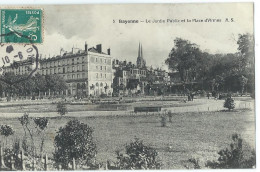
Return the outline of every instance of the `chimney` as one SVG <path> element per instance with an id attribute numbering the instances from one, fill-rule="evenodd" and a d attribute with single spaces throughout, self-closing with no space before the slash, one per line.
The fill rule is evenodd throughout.
<path id="1" fill-rule="evenodd" d="M 85 41 L 85 53 L 89 52 L 88 51 L 88 45 Z"/>
<path id="2" fill-rule="evenodd" d="M 102 44 L 98 44 L 97 46 L 96 44 L 96 48 L 98 52 L 98 53 L 102 53 Z"/>
<path id="3" fill-rule="evenodd" d="M 110 55 L 111 52 L 109 51 L 111 51 L 109 47 L 107 50 L 107 54 Z"/>

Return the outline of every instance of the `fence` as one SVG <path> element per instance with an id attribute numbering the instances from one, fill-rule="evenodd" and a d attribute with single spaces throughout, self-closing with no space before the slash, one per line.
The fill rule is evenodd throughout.
<path id="1" fill-rule="evenodd" d="M 37 171 L 37 166 L 35 158 L 33 160 L 31 164 L 27 164 L 32 168 L 26 168 L 26 164 L 25 162 L 26 156 L 24 156 L 24 152 L 22 151 L 20 152 L 18 158 L 19 156 L 20 163 L 16 163 L 14 159 L 14 155 L 10 156 L 10 159 L 7 160 L 10 164 L 8 167 L 5 163 L 5 156 L 3 150 L 3 149 L 0 145 L 0 171 L 27 171 L 31 170 L 33 171 Z M 49 159 L 46 153 L 43 159 L 43 167 L 45 168 L 41 169 L 42 172 L 42 170 L 46 171 L 51 170 L 51 171 L 56 170 L 60 171 L 63 170 L 61 164 L 56 168 L 49 168 L 50 164 L 49 163 Z M 73 158 L 71 165 L 70 162 L 68 165 L 69 169 L 67 170 L 79 170 L 77 167 L 75 159 Z M 100 165 L 99 164 L 97 170 L 108 170 L 109 168 L 109 163 L 107 162 L 104 166 Z"/>

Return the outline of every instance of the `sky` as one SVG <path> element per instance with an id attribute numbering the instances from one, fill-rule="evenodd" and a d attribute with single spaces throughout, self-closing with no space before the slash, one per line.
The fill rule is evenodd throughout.
<path id="1" fill-rule="evenodd" d="M 88 5 L 53 5 L 37 6 L 44 9 L 44 39 L 42 44 L 38 46 L 40 55 L 48 57 L 60 54 L 61 47 L 67 51 L 71 51 L 72 47 L 84 48 L 85 41 L 91 47 L 101 43 L 104 53 L 107 48 L 111 48 L 111 54 L 113 58 L 135 62 L 138 54 L 138 44 L 141 43 L 143 48 L 143 55 L 148 66 L 159 67 L 167 70 L 167 66 L 163 63 L 174 45 L 174 39 L 178 37 L 188 40 L 199 45 L 202 50 L 211 53 L 233 53 L 237 51 L 237 46 L 236 42 L 238 34 L 249 33 L 253 34 L 253 3 L 214 3 L 204 4 L 123 4 L 96 5 L 92 4 Z M 140 22 L 140 21 L 153 20 L 161 20 L 174 19 L 181 20 L 185 19 L 185 22 L 165 23 L 152 23 Z M 187 19 L 204 20 L 208 18 L 213 19 L 221 19 L 221 22 L 187 22 Z M 124 20 L 139 20 L 140 23 L 127 23 L 129 24 L 118 23 L 119 19 Z M 234 22 L 225 22 L 226 17 L 230 20 L 233 18 Z"/>

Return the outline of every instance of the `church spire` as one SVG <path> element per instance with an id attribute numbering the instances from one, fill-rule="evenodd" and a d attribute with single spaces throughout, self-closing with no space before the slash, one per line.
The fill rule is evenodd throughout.
<path id="1" fill-rule="evenodd" d="M 141 43 L 141 57 L 143 58 L 142 45 Z"/>
<path id="2" fill-rule="evenodd" d="M 138 57 L 142 56 L 141 55 L 140 50 L 140 43 L 139 41 L 139 46 L 138 53 Z"/>

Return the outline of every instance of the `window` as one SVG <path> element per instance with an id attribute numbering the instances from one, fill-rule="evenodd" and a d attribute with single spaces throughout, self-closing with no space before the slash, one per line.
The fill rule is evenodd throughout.
<path id="1" fill-rule="evenodd" d="M 98 73 L 96 73 L 96 78 L 98 78 Z"/>
<path id="2" fill-rule="evenodd" d="M 52 69 L 50 69 L 50 74 L 52 74 Z"/>
<path id="3" fill-rule="evenodd" d="M 45 75 L 44 71 L 45 72 L 46 71 L 42 70 L 42 74 Z"/>
<path id="4" fill-rule="evenodd" d="M 60 66 L 60 61 L 58 61 L 58 65 Z"/>
<path id="5" fill-rule="evenodd" d="M 64 80 L 65 79 L 65 75 L 63 75 Z"/>
<path id="6" fill-rule="evenodd" d="M 96 70 L 98 70 L 98 66 L 96 66 Z"/>
<path id="7" fill-rule="evenodd" d="M 58 69 L 58 73 L 61 73 L 61 69 L 59 67 Z"/>
<path id="8" fill-rule="evenodd" d="M 82 58 L 82 62 L 84 59 L 84 55 Z"/>
<path id="9" fill-rule="evenodd" d="M 67 72 L 69 72 L 70 71 L 68 66 L 67 68 Z"/>
<path id="10" fill-rule="evenodd" d="M 74 59 L 72 59 L 72 64 L 74 64 Z"/>
<path id="11" fill-rule="evenodd" d="M 107 62 L 105 58 L 104 61 L 105 64 Z"/>
<path id="12" fill-rule="evenodd" d="M 67 59 L 67 64 L 69 64 L 69 59 Z"/>
<path id="13" fill-rule="evenodd" d="M 80 78 L 80 76 L 81 75 L 77 74 L 77 78 Z"/>
<path id="14" fill-rule="evenodd" d="M 100 66 L 100 70 L 102 70 L 102 66 Z"/>
<path id="15" fill-rule="evenodd" d="M 106 74 L 104 74 L 105 79 L 106 78 Z"/>
<path id="16" fill-rule="evenodd" d="M 106 66 L 104 66 L 104 70 L 107 70 Z"/>
<path id="17" fill-rule="evenodd" d="M 72 72 L 74 72 L 75 68 L 75 66 L 72 67 Z"/>
<path id="18" fill-rule="evenodd" d="M 65 73 L 65 67 L 63 67 L 63 73 Z"/>
<path id="19" fill-rule="evenodd" d="M 102 78 L 102 73 L 100 73 L 100 77 Z"/>
<path id="20" fill-rule="evenodd" d="M 54 68 L 54 74 L 56 74 L 56 68 Z"/>
<path id="21" fill-rule="evenodd" d="M 81 70 L 80 69 L 78 64 L 77 67 L 77 71 Z"/>
<path id="22" fill-rule="evenodd" d="M 75 77 L 74 73 L 72 76 L 72 79 L 76 78 Z"/>
<path id="23" fill-rule="evenodd" d="M 98 62 L 98 58 L 96 58 L 96 62 Z"/>
<path id="24" fill-rule="evenodd" d="M 67 75 L 67 78 L 70 79 L 70 75 Z"/>
<path id="25" fill-rule="evenodd" d="M 86 70 L 85 69 L 85 66 L 83 64 L 82 66 L 82 71 Z"/>
<path id="26" fill-rule="evenodd" d="M 102 62 L 102 57 L 100 60 L 101 64 Z"/>
<path id="27" fill-rule="evenodd" d="M 85 73 L 82 73 L 82 78 L 85 78 Z"/>

